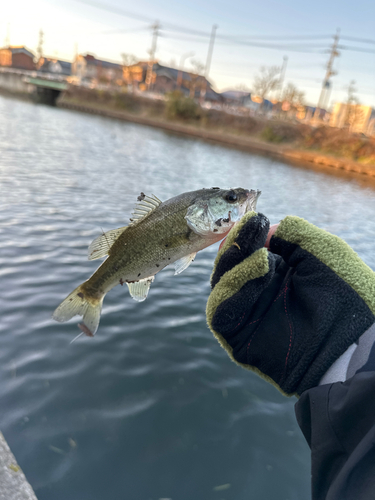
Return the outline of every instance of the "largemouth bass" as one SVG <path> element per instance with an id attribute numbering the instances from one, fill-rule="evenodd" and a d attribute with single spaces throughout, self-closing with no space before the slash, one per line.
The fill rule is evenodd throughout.
<path id="1" fill-rule="evenodd" d="M 162 202 L 157 197 L 141 194 L 128 226 L 108 231 L 94 240 L 89 247 L 88 258 L 92 260 L 109 255 L 91 277 L 79 286 L 58 306 L 53 315 L 54 319 L 61 322 L 69 321 L 75 315 L 83 316 L 83 322 L 78 325 L 86 335 L 93 336 L 98 328 L 104 295 L 117 285 L 126 283 L 133 298 L 138 301 L 145 300 L 155 275 L 168 265 L 174 263 L 175 274 L 179 274 L 188 267 L 195 257 L 197 252 L 224 238 L 233 226 L 248 210 L 255 210 L 260 191 L 248 190 L 242 188 L 230 189 L 211 188 L 188 192 Z"/>

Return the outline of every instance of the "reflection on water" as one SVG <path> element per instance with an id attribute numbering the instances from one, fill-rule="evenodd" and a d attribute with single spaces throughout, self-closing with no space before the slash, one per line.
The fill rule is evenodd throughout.
<path id="1" fill-rule="evenodd" d="M 208 282 L 217 246 L 199 253 L 195 262 L 179 277 L 168 269 L 158 274 L 146 302 L 136 304 L 123 287 L 117 287 L 106 296 L 99 332 L 94 339 L 81 339 L 70 346 L 69 341 L 78 333 L 75 318 L 70 324 L 56 324 L 50 315 L 65 295 L 97 269 L 97 262 L 87 262 L 87 246 L 101 231 L 125 225 L 140 191 L 166 199 L 183 191 L 213 186 L 258 188 L 263 191 L 257 207 L 275 223 L 288 214 L 299 215 L 345 238 L 373 269 L 375 265 L 373 246 L 375 200 L 373 190 L 354 181 L 288 166 L 282 163 L 136 125 L 0 98 L 0 273 L 1 277 L 0 368 L 0 426 L 40 500 L 161 499 L 186 500 L 309 499 L 310 458 L 308 448 L 295 422 L 293 401 L 282 397 L 274 388 L 231 362 L 206 327 L 204 310 L 209 290 Z"/>

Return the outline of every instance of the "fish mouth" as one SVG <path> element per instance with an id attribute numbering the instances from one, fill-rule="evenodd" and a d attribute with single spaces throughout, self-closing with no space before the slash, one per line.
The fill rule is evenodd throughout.
<path id="1" fill-rule="evenodd" d="M 257 201 L 260 195 L 261 195 L 261 191 L 259 190 L 246 190 L 247 200 L 247 210 L 245 211 L 249 211 L 256 210 L 256 207 Z"/>

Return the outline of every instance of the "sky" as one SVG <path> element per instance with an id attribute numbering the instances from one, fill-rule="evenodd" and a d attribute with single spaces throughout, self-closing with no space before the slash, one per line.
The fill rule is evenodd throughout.
<path id="1" fill-rule="evenodd" d="M 38 43 L 39 31 L 43 29 L 44 37 L 43 51 L 44 55 L 73 61 L 75 53 L 91 53 L 102 59 L 121 62 L 121 53 L 134 54 L 139 60 L 148 60 L 152 39 L 151 25 L 157 20 L 162 27 L 157 42 L 156 57 L 160 63 L 178 67 L 185 55 L 194 52 L 193 56 L 185 58 L 185 69 L 191 69 L 194 61 L 206 62 L 212 25 L 218 25 L 209 77 L 216 90 L 221 91 L 242 86 L 251 89 L 254 78 L 261 66 L 281 66 L 286 55 L 287 59 L 285 83 L 291 82 L 304 92 L 308 104 L 317 105 L 334 35 L 340 29 L 339 55 L 333 64 L 337 75 L 333 76 L 330 103 L 346 100 L 348 85 L 354 80 L 360 102 L 375 107 L 375 4 L 373 0 L 340 1 L 320 0 L 305 2 L 294 0 L 250 2 L 246 0 L 191 0 L 183 2 L 168 0 L 139 0 L 130 2 L 123 0 L 20 0 L 2 5 L 0 21 L 0 46 L 4 45 L 8 35 L 11 45 L 24 45 L 35 53 Z"/>

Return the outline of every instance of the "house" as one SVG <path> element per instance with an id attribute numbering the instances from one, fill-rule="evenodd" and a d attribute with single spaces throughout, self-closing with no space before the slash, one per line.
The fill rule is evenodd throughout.
<path id="1" fill-rule="evenodd" d="M 70 62 L 61 60 L 54 58 L 41 57 L 37 64 L 37 70 L 43 73 L 48 73 L 60 75 L 67 76 L 71 75 L 71 71 L 72 65 Z"/>
<path id="2" fill-rule="evenodd" d="M 150 88 L 153 92 L 164 94 L 172 91 L 179 90 L 187 96 L 198 98 L 202 97 L 206 100 L 220 102 L 222 101 L 221 95 L 214 91 L 210 82 L 203 76 L 162 65 L 155 61 L 152 65 Z M 146 82 L 149 71 L 149 62 L 141 61 L 133 65 L 125 66 L 123 71 L 124 81 L 130 85 L 135 86 L 140 90 L 147 90 L 148 86 Z"/>
<path id="3" fill-rule="evenodd" d="M 30 70 L 35 70 L 36 66 L 34 62 L 34 54 L 23 46 L 9 46 L 0 49 L 0 66 L 4 66 L 13 68 L 17 69 Z"/>
<path id="4" fill-rule="evenodd" d="M 123 73 L 122 65 L 117 63 L 98 59 L 93 54 L 87 54 L 85 55 L 77 55 L 72 65 L 72 75 L 76 76 L 81 81 L 85 80 L 88 81 L 95 81 L 105 83 L 114 83 L 120 79 L 122 82 Z"/>
<path id="5" fill-rule="evenodd" d="M 251 93 L 246 91 L 236 90 L 228 90 L 223 92 L 222 91 L 221 95 L 224 101 L 224 103 L 230 106 L 235 106 L 242 107 L 247 105 L 251 99 Z"/>
<path id="6" fill-rule="evenodd" d="M 375 111 L 372 107 L 359 104 L 335 103 L 330 119 L 329 123 L 332 127 L 347 128 L 351 131 L 357 133 L 362 133 L 368 135 L 374 135 L 375 131 Z"/>

